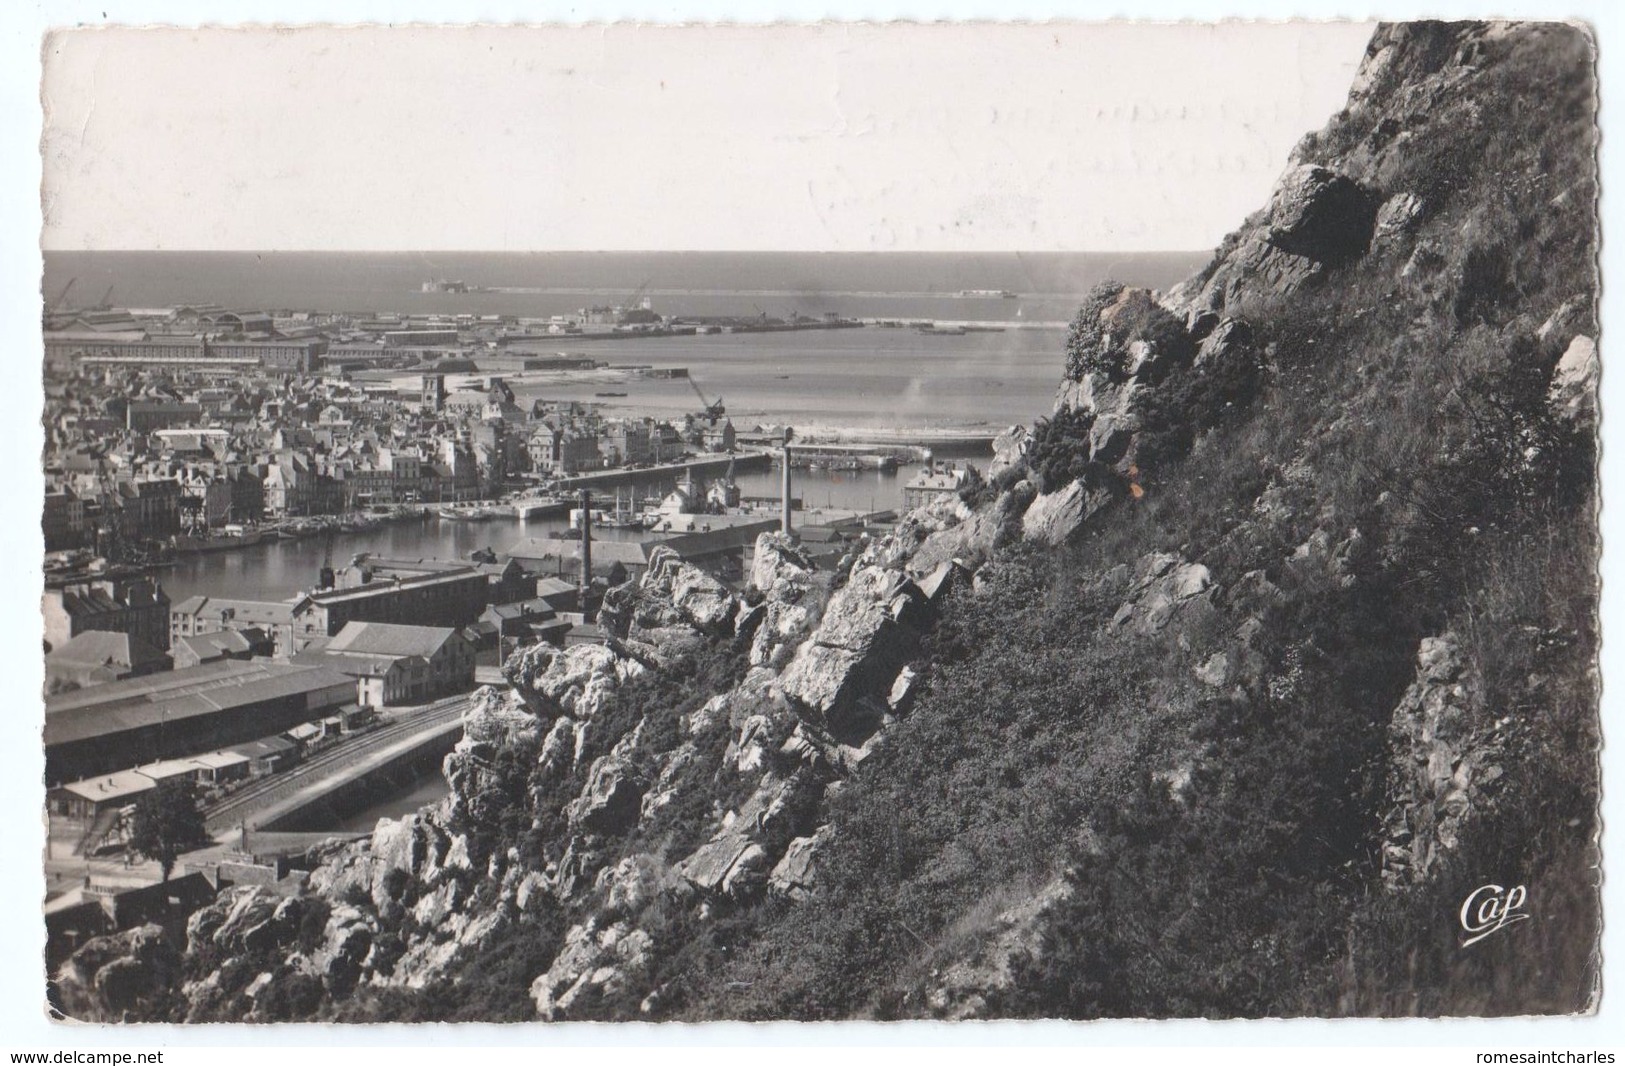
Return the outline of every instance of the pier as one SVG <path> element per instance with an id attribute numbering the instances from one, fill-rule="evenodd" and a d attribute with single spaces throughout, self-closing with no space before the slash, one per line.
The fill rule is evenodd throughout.
<path id="1" fill-rule="evenodd" d="M 892 455 L 914 461 L 924 461 L 927 451 L 939 456 L 945 453 L 968 456 L 990 455 L 996 433 L 986 431 L 910 429 L 893 430 L 877 429 L 851 430 L 844 434 L 821 433 L 815 429 L 803 430 L 797 428 L 795 450 L 798 455 L 854 456 L 861 455 Z M 782 430 L 770 433 L 739 432 L 736 437 L 739 442 L 755 447 L 764 447 L 782 441 Z"/>

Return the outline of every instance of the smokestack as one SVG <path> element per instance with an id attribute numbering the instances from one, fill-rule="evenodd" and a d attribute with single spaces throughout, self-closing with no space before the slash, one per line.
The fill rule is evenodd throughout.
<path id="1" fill-rule="evenodd" d="M 581 531 L 580 558 L 580 608 L 585 622 L 588 615 L 588 599 L 592 578 L 591 541 L 591 492 L 584 488 L 580 492 Z"/>
<path id="2" fill-rule="evenodd" d="M 781 532 L 787 536 L 792 533 L 792 496 L 791 449 L 790 444 L 793 434 L 793 429 L 787 426 L 784 431 L 781 500 L 782 509 Z"/>

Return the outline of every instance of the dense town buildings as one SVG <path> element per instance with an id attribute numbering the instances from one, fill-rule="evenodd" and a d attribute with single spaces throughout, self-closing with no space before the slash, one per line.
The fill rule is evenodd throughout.
<path id="1" fill-rule="evenodd" d="M 207 536 L 256 524 L 401 506 L 464 503 L 495 497 L 511 486 L 617 467 L 669 462 L 688 452 L 729 452 L 736 446 L 733 425 L 713 414 L 675 423 L 649 418 L 606 418 L 596 404 L 520 399 L 500 375 L 480 376 L 471 355 L 496 348 L 529 371 L 593 368 L 589 357 L 528 352 L 513 346 L 545 336 L 535 325 L 495 316 L 384 316 L 362 320 L 351 316 L 178 307 L 167 312 L 89 311 L 47 316 L 44 533 L 47 551 L 90 550 L 109 559 L 140 561 L 179 546 L 178 537 Z"/>
<path id="2" fill-rule="evenodd" d="M 46 588 L 42 600 L 44 638 L 48 652 L 62 647 L 75 637 L 90 630 L 128 634 L 159 650 L 169 648 L 169 598 L 158 583 L 149 576 L 80 581 Z"/>

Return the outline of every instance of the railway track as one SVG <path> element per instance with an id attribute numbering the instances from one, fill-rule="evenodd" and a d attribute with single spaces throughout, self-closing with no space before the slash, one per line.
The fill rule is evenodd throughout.
<path id="1" fill-rule="evenodd" d="M 421 732 L 425 732 L 459 719 L 469 702 L 470 694 L 440 700 L 401 719 L 387 724 L 318 754 L 289 771 L 267 777 L 244 787 L 205 811 L 205 825 L 210 834 L 232 828 L 251 812 L 277 802 L 298 790 L 329 776 L 339 768 Z"/>

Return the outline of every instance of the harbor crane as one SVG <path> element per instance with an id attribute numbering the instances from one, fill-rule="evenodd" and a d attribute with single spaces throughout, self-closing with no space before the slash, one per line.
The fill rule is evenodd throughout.
<path id="1" fill-rule="evenodd" d="M 67 282 L 58 293 L 55 299 L 50 302 L 47 306 L 48 310 L 54 312 L 60 310 L 69 293 L 78 279 L 76 276 L 71 278 Z"/>
<path id="2" fill-rule="evenodd" d="M 691 387 L 704 406 L 704 414 L 708 421 L 713 425 L 727 413 L 720 396 L 713 402 L 709 400 L 693 378 L 689 376 L 688 381 Z"/>

